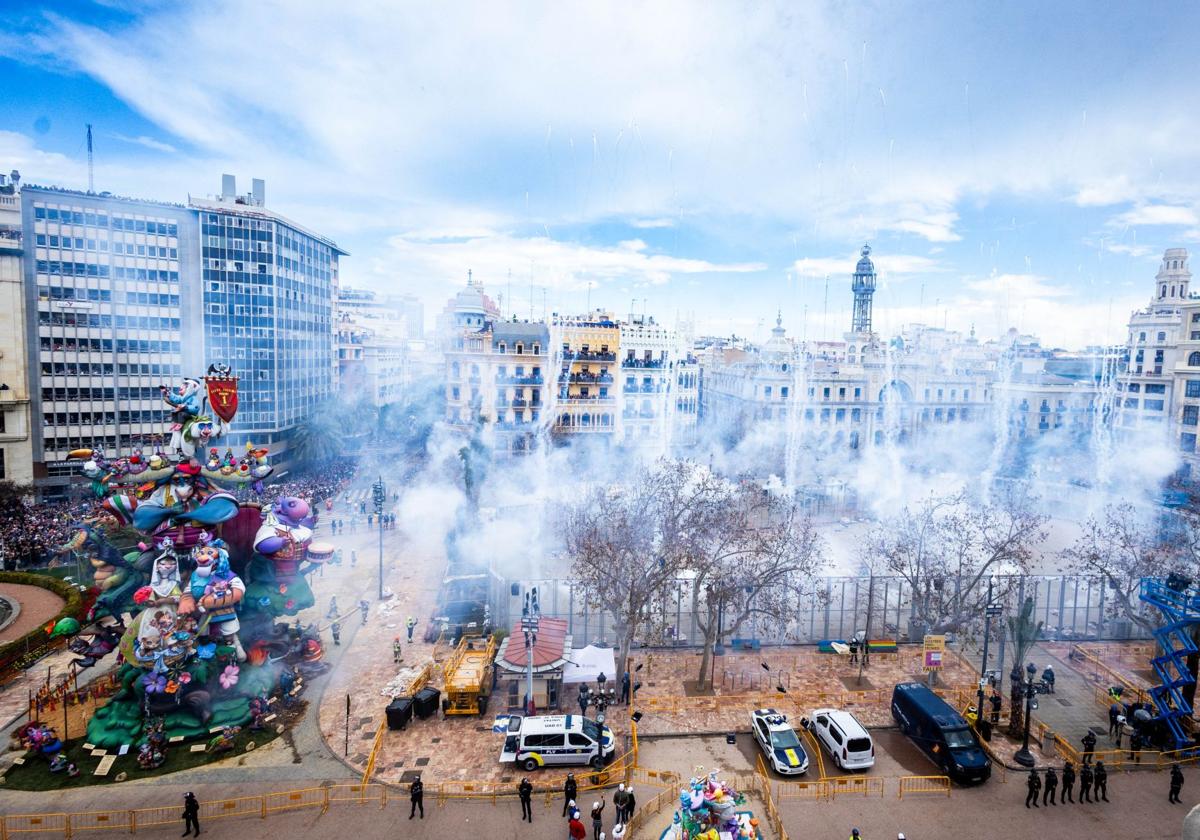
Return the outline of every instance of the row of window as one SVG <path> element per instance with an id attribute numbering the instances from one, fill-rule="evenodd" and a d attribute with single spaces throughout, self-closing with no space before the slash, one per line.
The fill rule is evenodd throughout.
<path id="1" fill-rule="evenodd" d="M 110 244 L 108 240 L 54 235 L 50 234 L 35 234 L 37 246 L 85 251 L 110 252 Z M 178 249 L 173 247 L 118 242 L 111 242 L 111 254 L 168 259 L 178 259 Z"/>
<path id="2" fill-rule="evenodd" d="M 115 315 L 74 312 L 39 312 L 39 325 L 57 325 L 83 327 L 93 327 L 148 330 L 152 329 L 169 330 L 180 330 L 181 318 Z"/>
<path id="3" fill-rule="evenodd" d="M 151 233 L 172 236 L 178 236 L 177 223 L 154 221 L 131 218 L 115 214 L 111 218 L 105 213 L 82 212 L 39 205 L 34 206 L 34 218 L 39 220 L 56 221 L 64 223 L 97 227 L 110 227 L 114 230 L 123 230 L 142 233 Z"/>
<path id="4" fill-rule="evenodd" d="M 111 267 L 104 264 L 38 260 L 35 267 L 39 274 L 54 276 L 94 277 L 175 283 L 179 282 L 179 271 L 115 266 Z"/>

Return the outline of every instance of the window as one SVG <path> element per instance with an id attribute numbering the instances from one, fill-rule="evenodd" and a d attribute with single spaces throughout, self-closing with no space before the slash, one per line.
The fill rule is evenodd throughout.
<path id="1" fill-rule="evenodd" d="M 1194 433 L 1183 433 L 1180 437 L 1180 450 L 1186 452 L 1195 452 L 1197 435 Z"/>
<path id="2" fill-rule="evenodd" d="M 1147 394 L 1165 394 L 1165 384 L 1146 384 L 1144 391 Z"/>
<path id="3" fill-rule="evenodd" d="M 593 745 L 593 742 L 581 733 L 573 732 L 569 734 L 569 742 L 571 746 L 584 747 L 589 747 Z"/>
<path id="4" fill-rule="evenodd" d="M 1140 332 L 1139 334 L 1138 341 L 1143 343 L 1146 339 L 1146 333 L 1144 332 Z"/>
<path id="5" fill-rule="evenodd" d="M 1186 405 L 1183 410 L 1182 421 L 1183 425 L 1196 426 L 1200 417 L 1200 406 L 1190 405 Z"/>
<path id="6" fill-rule="evenodd" d="M 1188 357 L 1188 366 L 1196 367 L 1200 367 L 1200 352 L 1191 352 Z"/>
<path id="7" fill-rule="evenodd" d="M 1160 399 L 1146 399 L 1142 401 L 1144 410 L 1162 411 L 1164 406 L 1164 400 Z"/>
<path id="8" fill-rule="evenodd" d="M 1187 380 L 1185 387 L 1185 396 L 1189 398 L 1200 398 L 1200 380 Z"/>
<path id="9" fill-rule="evenodd" d="M 1157 333 L 1157 341 L 1162 342 L 1166 340 L 1166 334 L 1163 330 Z"/>

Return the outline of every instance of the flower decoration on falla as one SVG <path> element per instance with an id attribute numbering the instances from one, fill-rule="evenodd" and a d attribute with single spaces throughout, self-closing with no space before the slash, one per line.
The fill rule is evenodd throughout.
<path id="1" fill-rule="evenodd" d="M 231 689 L 238 683 L 240 671 L 239 667 L 235 665 L 227 665 L 219 676 L 219 683 L 221 687 L 227 690 Z"/>

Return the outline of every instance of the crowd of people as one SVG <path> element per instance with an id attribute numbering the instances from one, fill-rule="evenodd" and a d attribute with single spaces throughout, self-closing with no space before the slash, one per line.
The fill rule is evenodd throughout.
<path id="1" fill-rule="evenodd" d="M 40 566 L 48 562 L 72 534 L 72 523 L 77 522 L 84 511 L 78 503 L 58 502 L 35 503 L 28 496 L 15 496 L 5 501 L 0 511 L 0 568 L 11 571 Z"/>
<path id="2" fill-rule="evenodd" d="M 357 458 L 342 458 L 322 466 L 320 470 L 297 475 L 290 475 L 287 480 L 269 485 L 266 492 L 269 497 L 291 496 L 305 499 L 313 503 L 323 502 L 325 499 L 336 498 L 353 478 L 357 467 Z"/>

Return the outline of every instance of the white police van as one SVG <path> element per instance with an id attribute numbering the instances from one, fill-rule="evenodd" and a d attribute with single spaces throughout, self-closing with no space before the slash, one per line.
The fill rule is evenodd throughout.
<path id="1" fill-rule="evenodd" d="M 767 759 L 768 766 L 783 775 L 797 775 L 806 773 L 809 766 L 809 759 L 796 732 L 788 723 L 787 716 L 778 712 L 772 708 L 752 710 L 751 715 L 751 727 L 755 738 Z"/>
<path id="2" fill-rule="evenodd" d="M 499 759 L 500 763 L 516 763 L 529 772 L 543 766 L 568 765 L 588 765 L 599 770 L 616 752 L 616 740 L 611 728 L 579 715 L 537 716 L 524 717 L 512 714 L 508 722 L 507 732 Z"/>

